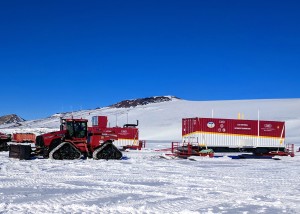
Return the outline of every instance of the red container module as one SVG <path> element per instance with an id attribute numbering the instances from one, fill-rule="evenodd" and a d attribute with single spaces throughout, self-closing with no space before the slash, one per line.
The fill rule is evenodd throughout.
<path id="1" fill-rule="evenodd" d="M 247 151 L 259 153 L 262 153 L 270 151 L 274 151 L 274 149 L 284 150 L 285 146 L 285 122 L 279 121 L 248 120 L 225 119 L 220 118 L 184 118 L 182 121 L 182 141 L 197 144 L 201 146 L 213 149 L 215 152 L 240 151 Z"/>
<path id="2" fill-rule="evenodd" d="M 92 127 L 89 127 L 89 130 L 94 130 L 94 132 L 98 130 L 114 133 L 116 134 L 116 139 L 113 143 L 117 146 L 138 146 L 139 144 L 139 131 L 137 127 L 138 124 L 126 124 L 122 127 L 109 127 L 107 126 L 108 122 L 108 120 L 106 116 L 95 116 L 93 117 L 92 118 Z"/>
<path id="3" fill-rule="evenodd" d="M 36 135 L 32 133 L 14 133 L 12 139 L 13 142 L 22 143 L 34 143 L 36 138 Z"/>

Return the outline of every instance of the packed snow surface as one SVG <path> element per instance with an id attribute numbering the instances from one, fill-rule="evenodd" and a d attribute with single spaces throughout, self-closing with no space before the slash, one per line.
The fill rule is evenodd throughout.
<path id="1" fill-rule="evenodd" d="M 126 159 L 120 160 L 63 160 L 65 161 L 45 159 L 21 160 L 8 158 L 8 152 L 0 152 L 0 213 L 141 213 L 290 213 L 300 213 L 300 153 L 296 153 L 295 157 L 284 157 L 280 160 L 255 160 L 249 159 L 235 160 L 225 156 L 220 158 L 197 158 L 193 160 L 185 159 L 165 159 L 160 157 L 164 152 L 155 150 L 171 147 L 171 142 L 152 142 L 147 143 L 146 148 L 140 151 L 134 151 L 122 152 Z"/>

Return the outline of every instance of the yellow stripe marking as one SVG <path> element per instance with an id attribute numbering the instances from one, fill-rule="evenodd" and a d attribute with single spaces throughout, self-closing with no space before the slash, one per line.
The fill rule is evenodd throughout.
<path id="1" fill-rule="evenodd" d="M 190 135 L 197 134 L 204 134 L 217 135 L 232 136 L 242 136 L 246 137 L 261 138 L 267 138 L 280 139 L 284 139 L 286 138 L 279 137 L 263 136 L 251 135 L 235 134 L 224 133 L 212 132 L 196 131 L 197 132 L 193 132 L 182 136 L 183 137 L 189 137 Z"/>

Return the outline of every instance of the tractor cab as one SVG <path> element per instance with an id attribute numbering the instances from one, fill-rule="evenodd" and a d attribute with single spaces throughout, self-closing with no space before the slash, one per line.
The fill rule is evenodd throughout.
<path id="1" fill-rule="evenodd" d="M 88 120 L 84 119 L 61 119 L 61 124 L 60 128 L 61 130 L 65 130 L 67 131 L 66 135 L 66 139 L 78 139 L 87 138 L 87 128 L 88 130 L 87 124 Z"/>

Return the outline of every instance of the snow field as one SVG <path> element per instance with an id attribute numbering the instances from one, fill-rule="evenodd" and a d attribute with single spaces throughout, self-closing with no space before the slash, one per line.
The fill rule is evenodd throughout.
<path id="1" fill-rule="evenodd" d="M 300 153 L 296 153 L 295 158 L 285 157 L 280 160 L 233 160 L 227 157 L 217 158 L 194 158 L 195 161 L 179 159 L 168 160 L 160 158 L 163 153 L 154 150 L 171 147 L 171 140 L 181 140 L 181 119 L 188 117 L 211 117 L 213 108 L 214 117 L 237 118 L 238 113 L 244 114 L 246 119 L 257 119 L 257 110 L 260 109 L 260 120 L 277 120 L 286 121 L 286 143 L 295 143 L 297 150 L 300 146 L 300 99 L 268 100 L 214 101 L 205 102 L 180 100 L 174 100 L 170 102 L 157 103 L 133 108 L 104 108 L 92 110 L 85 110 L 71 113 L 74 118 L 85 118 L 91 120 L 91 116 L 108 115 L 110 126 L 121 125 L 127 122 L 127 114 L 129 118 L 129 123 L 134 123 L 139 120 L 140 139 L 160 141 L 147 141 L 146 150 L 123 152 L 128 160 L 87 160 L 57 161 L 46 159 L 37 159 L 25 161 L 8 158 L 8 152 L 0 152 L 0 213 L 25 213 L 136 213 L 235 213 L 300 213 Z M 63 115 L 58 114 L 44 119 L 23 122 L 19 127 L 9 125 L 1 126 L 1 132 L 9 133 L 22 132 L 44 133 L 59 129 L 59 116 L 71 117 L 70 113 Z"/>
<path id="2" fill-rule="evenodd" d="M 299 171 L 300 165 L 300 153 L 296 153 L 296 158 L 285 157 L 278 161 L 272 160 L 233 160 L 227 157 L 219 158 L 198 158 L 194 161 L 181 159 L 167 160 L 158 157 L 164 153 L 154 151 L 156 148 L 170 148 L 171 142 L 148 142 L 147 148 L 141 151 L 122 152 L 129 160 L 86 160 L 58 161 L 46 159 L 37 159 L 25 161 L 8 158 L 8 152 L 0 152 L 0 213 L 300 213 L 300 175 Z"/>

